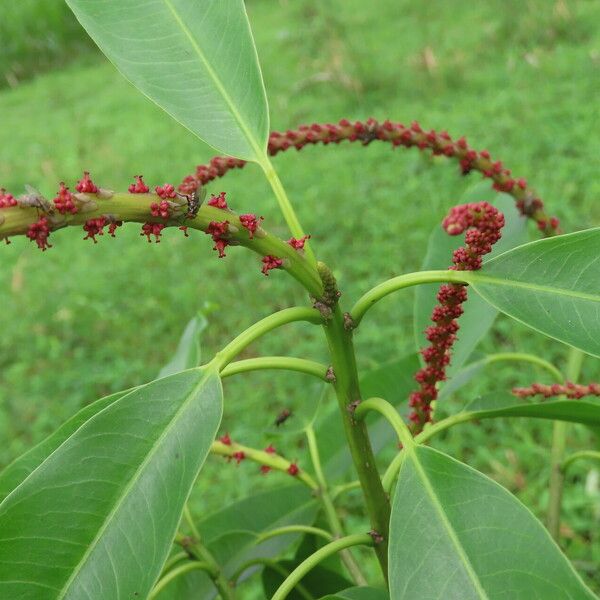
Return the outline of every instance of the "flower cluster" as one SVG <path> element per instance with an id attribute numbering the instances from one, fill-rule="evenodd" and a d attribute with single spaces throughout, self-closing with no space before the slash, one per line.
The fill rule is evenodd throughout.
<path id="1" fill-rule="evenodd" d="M 272 255 L 267 255 L 262 258 L 262 263 L 263 265 L 261 271 L 265 276 L 269 276 L 269 270 L 281 268 L 283 265 L 283 260 Z"/>
<path id="2" fill-rule="evenodd" d="M 87 235 L 82 239 L 92 239 L 94 243 L 97 243 L 96 236 L 104 234 L 103 229 L 107 223 L 107 218 L 103 216 L 96 218 L 87 220 L 83 226 L 83 228 Z M 114 228 L 111 234 L 114 238 Z"/>
<path id="3" fill-rule="evenodd" d="M 90 172 L 85 171 L 82 179 L 78 181 L 76 186 L 76 190 L 81 193 L 92 194 L 96 194 L 99 192 L 99 188 L 94 184 L 90 177 Z"/>
<path id="4" fill-rule="evenodd" d="M 284 132 L 272 132 L 269 138 L 268 151 L 271 156 L 291 148 L 300 150 L 307 145 L 322 144 L 337 144 L 343 141 L 359 142 L 365 145 L 377 140 L 389 143 L 394 147 L 415 147 L 421 150 L 427 150 L 436 156 L 445 156 L 455 158 L 459 163 L 461 172 L 465 175 L 473 171 L 478 171 L 486 178 L 490 179 L 495 190 L 510 194 L 515 198 L 517 207 L 521 213 L 535 220 L 539 229 L 548 235 L 556 233 L 559 225 L 558 219 L 545 215 L 543 202 L 529 187 L 525 179 L 514 177 L 501 161 L 494 160 L 487 150 L 477 151 L 471 148 L 464 137 L 455 140 L 445 131 L 437 132 L 433 130 L 426 131 L 416 122 L 406 125 L 387 120 L 381 123 L 374 119 L 369 119 L 365 122 L 343 119 L 337 124 L 319 124 L 303 125 L 296 129 L 291 129 Z M 209 182 L 226 174 L 229 170 L 243 167 L 246 163 L 241 160 L 228 157 L 215 157 L 206 165 L 198 166 L 194 175 L 186 177 L 179 188 L 182 193 L 190 193 Z"/>
<path id="5" fill-rule="evenodd" d="M 162 186 L 156 186 L 155 191 L 158 196 L 165 200 L 176 197 L 175 187 L 171 184 L 166 183 Z"/>
<path id="6" fill-rule="evenodd" d="M 258 217 L 254 214 L 243 214 L 239 217 L 241 225 L 248 230 L 250 239 L 253 239 L 256 232 L 261 223 L 264 219 L 262 216 Z"/>
<path id="7" fill-rule="evenodd" d="M 563 395 L 572 399 L 579 399 L 588 396 L 600 396 L 600 383 L 578 384 L 570 382 L 563 384 L 556 384 L 548 385 L 535 383 L 528 387 L 513 388 L 512 393 L 517 396 L 523 398 L 540 395 L 546 398 Z"/>
<path id="8" fill-rule="evenodd" d="M 141 236 L 146 236 L 148 243 L 151 243 L 151 237 L 153 234 L 156 243 L 160 243 L 160 238 L 162 234 L 162 230 L 167 226 L 161 223 L 157 223 L 145 222 L 142 226 Z"/>
<path id="9" fill-rule="evenodd" d="M 306 235 L 299 239 L 293 238 L 293 237 L 286 241 L 291 247 L 298 251 L 303 250 L 306 242 L 312 236 L 308 235 Z"/>
<path id="10" fill-rule="evenodd" d="M 211 221 L 208 226 L 205 233 L 211 236 L 215 244 L 213 249 L 217 251 L 220 259 L 226 256 L 224 249 L 229 245 L 229 241 L 223 236 L 226 236 L 229 230 L 229 221 L 225 220 L 219 222 L 215 221 Z"/>
<path id="11" fill-rule="evenodd" d="M 57 210 L 61 214 L 65 214 L 70 213 L 75 214 L 79 211 L 74 196 L 64 182 L 60 182 L 60 186 L 56 197 L 52 200 Z"/>
<path id="12" fill-rule="evenodd" d="M 142 175 L 138 175 L 134 176 L 135 181 L 136 179 L 135 183 L 131 184 L 128 188 L 129 193 L 136 194 L 142 194 L 149 193 L 149 187 L 144 183 Z"/>
<path id="13" fill-rule="evenodd" d="M 170 206 L 168 200 L 162 200 L 158 203 L 152 203 L 150 206 L 151 215 L 154 217 L 158 217 L 166 219 L 170 217 Z"/>
<path id="14" fill-rule="evenodd" d="M 27 231 L 26 235 L 31 241 L 35 241 L 37 245 L 43 252 L 53 246 L 47 241 L 50 234 L 50 227 L 49 222 L 46 216 L 41 216 L 38 220 L 30 225 Z"/>
<path id="15" fill-rule="evenodd" d="M 6 208 L 16 206 L 17 202 L 13 195 L 7 192 L 4 188 L 0 188 L 0 208 Z"/>
<path id="16" fill-rule="evenodd" d="M 431 319 L 434 325 L 427 328 L 425 333 L 430 345 L 420 351 L 426 364 L 414 375 L 420 389 L 410 394 L 409 403 L 411 410 L 409 417 L 414 433 L 419 432 L 432 417 L 432 403 L 437 399 L 437 384 L 445 379 L 447 367 L 450 363 L 452 346 L 456 340 L 459 327 L 457 319 L 463 314 L 462 304 L 467 300 L 467 291 L 465 286 L 460 284 L 446 284 L 441 286 L 437 295 L 438 305 L 434 308 Z M 466 231 L 465 244 L 454 252 L 452 270 L 478 270 L 481 266 L 482 256 L 490 252 L 493 246 L 501 237 L 501 230 L 504 225 L 504 216 L 496 208 L 485 202 L 462 205 L 452 208 L 442 225 L 448 234 L 457 235 Z"/>
<path id="17" fill-rule="evenodd" d="M 228 205 L 226 199 L 226 192 L 220 192 L 217 196 L 213 195 L 211 197 L 207 204 L 210 206 L 218 208 L 224 210 L 228 210 Z"/>

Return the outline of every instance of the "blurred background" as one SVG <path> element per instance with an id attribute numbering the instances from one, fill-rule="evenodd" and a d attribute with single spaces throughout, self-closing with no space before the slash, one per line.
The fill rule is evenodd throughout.
<path id="1" fill-rule="evenodd" d="M 476 149 L 487 149 L 518 176 L 526 177 L 568 231 L 600 224 L 600 2 L 593 0 L 487 0 L 475 3 L 452 0 L 414 2 L 407 0 L 246 0 L 270 101 L 272 129 L 283 129 L 305 123 L 372 117 L 408 122 L 419 119 L 424 128 L 446 129 L 454 136 L 465 135 Z M 160 244 L 146 244 L 133 224 L 94 246 L 79 230 L 67 229 L 52 236 L 53 249 L 43 254 L 22 237 L 0 251 L 0 467 L 42 439 L 78 409 L 101 396 L 151 380 L 173 352 L 186 323 L 200 308 L 211 314 L 203 343 L 206 358 L 255 320 L 281 308 L 305 302 L 303 295 L 278 272 L 262 278 L 257 257 L 234 248 L 219 262 L 207 236 L 168 231 Z M 215 153 L 133 89 L 95 48 L 62 1 L 56 0 L 0 0 L 0 185 L 16 195 L 29 183 L 51 198 L 62 179 L 72 186 L 85 168 L 102 187 L 124 189 L 141 172 L 151 187 L 166 181 L 177 183 Z M 367 147 L 316 147 L 277 156 L 276 166 L 320 257 L 334 268 L 348 307 L 352 299 L 386 277 L 419 269 L 432 228 L 479 182 L 479 174 L 460 178 L 456 164 L 375 143 Z M 500 421 L 452 430 L 437 446 L 477 467 L 514 492 L 541 518 L 546 510 L 551 422 Z M 266 446 L 275 415 L 286 406 L 298 412 L 315 399 L 302 376 L 271 373 L 227 381 L 224 429 L 243 444 Z M 600 587 L 600 470 L 581 461 L 570 472 L 563 513 L 563 546 L 597 591 Z M 380 302 L 357 337 L 361 368 L 370 369 L 414 350 L 411 291 Z M 264 215 L 267 229 L 287 235 L 270 191 L 257 168 L 250 166 L 209 187 L 209 192 L 227 191 L 233 210 Z M 222 461 L 210 458 L 196 510 L 208 511 L 253 489 L 278 483 L 276 474 L 259 480 L 255 464 L 223 467 Z M 501 317 L 480 351 L 527 350 L 565 367 L 566 348 Z M 323 359 L 323 338 L 315 329 L 294 324 L 252 347 L 246 356 L 275 353 Z M 478 394 L 532 381 L 530 369 L 517 370 L 502 366 L 460 391 L 457 406 Z M 302 463 L 304 452 L 295 435 L 278 439 L 279 448 Z M 588 448 L 595 441 L 584 428 L 570 427 L 570 447 Z M 600 378 L 598 360 L 584 363 L 584 379 Z M 350 503 L 346 519 L 357 518 Z M 493 199 L 487 191 L 479 199 Z"/>

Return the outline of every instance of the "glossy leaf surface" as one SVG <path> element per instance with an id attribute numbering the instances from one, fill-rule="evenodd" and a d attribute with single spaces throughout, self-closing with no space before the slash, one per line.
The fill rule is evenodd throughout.
<path id="1" fill-rule="evenodd" d="M 183 506 L 213 441 L 221 419 L 222 407 L 221 383 L 216 371 L 204 368 L 186 371 L 137 388 L 104 408 L 81 426 L 38 466 L 0 505 L 0 597 L 42 600 L 146 597 L 160 572 L 179 522 Z"/>
<path id="2" fill-rule="evenodd" d="M 127 79 L 174 118 L 220 152 L 248 160 L 257 160 L 265 155 L 269 124 L 266 97 L 255 48 L 243 0 L 66 0 L 68 4 L 90 36 Z"/>
<path id="3" fill-rule="evenodd" d="M 389 554 L 390 570 L 390 596 L 392 600 L 434 599 L 459 600 L 590 600 L 596 598 L 583 583 L 542 525 L 512 494 L 484 475 L 432 448 L 418 446 L 408 450 L 401 468 L 392 507 Z"/>

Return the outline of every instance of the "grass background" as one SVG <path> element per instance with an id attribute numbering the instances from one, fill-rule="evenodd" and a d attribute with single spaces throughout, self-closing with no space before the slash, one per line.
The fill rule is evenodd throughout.
<path id="1" fill-rule="evenodd" d="M 487 0 L 483 2 L 383 0 L 366 5 L 358 0 L 247 0 L 269 97 L 273 130 L 306 122 L 373 117 L 408 122 L 416 118 L 427 128 L 446 129 L 454 136 L 465 134 L 475 148 L 486 149 L 532 183 L 568 231 L 600 224 L 600 142 L 598 97 L 600 90 L 600 4 L 591 0 Z M 54 248 L 43 255 L 23 238 L 2 249 L 0 280 L 0 466 L 46 436 L 77 409 L 100 396 L 150 380 L 170 356 L 187 321 L 205 304 L 213 307 L 204 346 L 207 357 L 247 325 L 277 309 L 304 302 L 303 295 L 278 273 L 263 279 L 256 257 L 234 248 L 226 260 L 217 260 L 205 235 L 186 239 L 173 229 L 158 246 L 143 243 L 137 226 L 127 225 L 115 240 L 82 243 L 82 231 L 70 230 L 53 235 Z M 26 182 L 52 196 L 60 179 L 73 183 L 85 168 L 105 187 L 122 190 L 137 172 L 144 173 L 149 184 L 177 181 L 214 153 L 135 91 L 98 53 L 62 2 L 0 0 L 0 185 L 17 194 Z M 479 177 L 459 178 L 455 164 L 375 144 L 365 148 L 346 146 L 309 149 L 276 157 L 276 166 L 320 257 L 333 266 L 348 306 L 353 298 L 385 278 L 419 268 L 431 230 Z M 551 423 L 516 422 L 467 427 L 450 433 L 437 445 L 497 479 L 543 517 L 546 508 Z M 253 374 L 226 382 L 225 428 L 246 444 L 265 445 L 272 419 L 284 407 L 298 408 L 314 400 L 302 376 Z M 581 570 L 600 590 L 600 471 L 583 462 L 572 469 L 564 500 L 563 546 Z M 413 350 L 411 293 L 402 293 L 383 302 L 369 314 L 369 325 L 357 335 L 360 368 L 368 369 Z M 214 193 L 225 189 L 235 210 L 261 213 L 272 231 L 286 235 L 271 194 L 257 168 L 250 166 L 211 186 Z M 257 487 L 271 485 L 275 477 L 258 480 L 252 464 L 224 469 L 220 461 L 209 460 L 196 510 L 210 510 Z M 566 353 L 562 346 L 500 318 L 481 351 L 529 350 L 564 368 Z M 253 346 L 247 356 L 276 353 L 324 359 L 323 339 L 313 328 L 294 325 Z M 478 393 L 531 382 L 530 368 L 499 367 L 460 393 L 459 403 Z M 572 448 L 588 447 L 593 441 L 583 428 L 571 427 L 569 443 Z M 305 456 L 294 435 L 277 442 L 291 456 Z M 583 365 L 585 378 L 599 378 L 598 363 L 590 359 Z M 350 505 L 347 519 L 358 519 Z"/>

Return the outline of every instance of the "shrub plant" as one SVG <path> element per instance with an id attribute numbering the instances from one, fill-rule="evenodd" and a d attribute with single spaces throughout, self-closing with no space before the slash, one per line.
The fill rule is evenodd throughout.
<path id="1" fill-rule="evenodd" d="M 171 362 L 155 381 L 98 400 L 77 413 L 51 436 L 11 464 L 0 476 L 0 597 L 9 599 L 244 598 L 243 582 L 260 573 L 264 597 L 351 599 L 586 599 L 595 597 L 557 546 L 564 470 L 575 460 L 600 458 L 594 449 L 566 455 L 566 422 L 600 426 L 600 384 L 577 381 L 584 355 L 600 356 L 600 228 L 564 234 L 525 179 L 516 176 L 501 162 L 448 134 L 376 119 L 310 125 L 270 134 L 266 94 L 242 0 L 102 0 L 68 0 L 69 6 L 97 44 L 131 82 L 156 103 L 221 153 L 177 185 L 135 176 L 127 191 L 114 191 L 85 171 L 74 187 L 60 181 L 51 200 L 32 188 L 20 196 L 0 191 L 0 238 L 25 235 L 43 251 L 54 248 L 54 231 L 69 226 L 80 227 L 92 243 L 131 222 L 141 223 L 141 236 L 158 244 L 167 227 L 177 227 L 185 237 L 200 232 L 209 235 L 218 258 L 234 256 L 239 245 L 258 254 L 257 277 L 290 277 L 307 292 L 307 305 L 287 308 L 265 317 L 237 336 L 201 366 L 197 342 L 204 321 L 192 319 Z M 463 175 L 479 171 L 499 194 L 497 203 L 471 202 L 451 208 L 432 237 L 423 270 L 385 280 L 352 303 L 342 295 L 330 266 L 318 260 L 319 232 L 305 233 L 269 157 L 310 144 L 384 143 L 455 159 Z M 509 492 L 483 474 L 428 445 L 433 437 L 453 426 L 506 417 L 555 420 L 547 529 Z M 264 449 L 250 448 L 220 429 L 223 401 L 221 379 L 265 368 L 294 371 L 319 380 L 338 400 L 330 409 L 327 397 L 302 426 L 311 464 L 288 460 L 271 443 Z M 368 309 L 390 294 L 419 285 L 414 317 L 421 351 L 375 374 L 359 374 L 352 337 L 368 324 Z M 260 472 L 281 478 L 280 485 L 197 520 L 186 503 L 210 452 L 232 462 L 255 461 Z M 565 374 L 543 357 L 520 353 L 492 354 L 463 366 L 499 311 L 571 348 Z M 211 183 L 249 162 L 258 163 L 270 184 L 291 234 L 287 241 L 272 234 L 261 215 L 235 212 L 236 201 L 223 192 L 206 193 Z M 486 365 L 509 360 L 529 369 L 540 368 L 552 381 L 477 397 L 456 413 L 445 411 L 443 401 Z M 321 327 L 329 358 L 326 364 L 303 357 L 272 356 L 237 359 L 250 343 L 298 320 Z M 346 491 L 361 488 L 366 527 L 350 533 L 340 514 Z M 392 442 L 397 437 L 395 458 L 383 469 L 375 453 Z M 533 222 L 542 239 L 524 244 L 526 220 Z M 402 379 L 413 370 L 413 389 L 404 395 Z M 279 426 L 291 416 L 288 409 L 276 417 Z"/>

